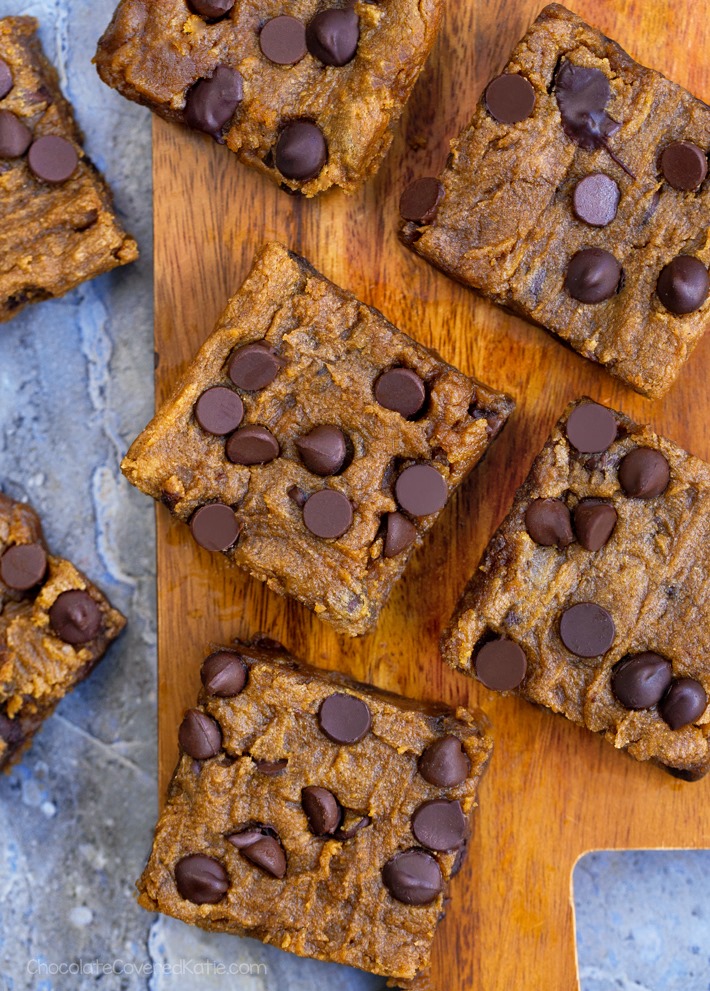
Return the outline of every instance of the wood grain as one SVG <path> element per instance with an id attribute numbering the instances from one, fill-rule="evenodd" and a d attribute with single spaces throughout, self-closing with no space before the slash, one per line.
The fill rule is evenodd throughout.
<path id="1" fill-rule="evenodd" d="M 411 336 L 438 348 L 447 360 L 516 396 L 519 407 L 501 439 L 451 503 L 392 596 L 375 633 L 359 641 L 343 641 L 302 607 L 284 600 L 195 546 L 186 530 L 158 507 L 159 698 L 161 788 L 165 788 L 176 758 L 176 727 L 198 689 L 198 668 L 208 643 L 265 631 L 302 657 L 410 695 L 482 706 L 493 719 L 497 751 L 482 789 L 469 862 L 453 886 L 453 900 L 435 947 L 435 988 L 458 991 L 522 988 L 533 991 L 576 987 L 570 876 L 577 857 L 592 848 L 696 847 L 710 844 L 710 781 L 688 785 L 617 753 L 599 738 L 519 700 L 503 699 L 441 665 L 436 647 L 439 635 L 481 553 L 557 417 L 570 399 L 586 393 L 647 422 L 701 457 L 710 458 L 709 400 L 710 336 L 699 346 L 679 382 L 662 402 L 649 403 L 533 327 L 494 308 L 402 249 L 396 238 L 398 193 L 413 176 L 440 171 L 450 140 L 464 124 L 483 85 L 498 70 L 540 8 L 534 0 L 463 0 L 449 3 L 442 34 L 379 176 L 353 199 L 336 192 L 310 203 L 287 196 L 207 140 L 156 120 L 154 136 L 157 394 L 166 395 L 248 270 L 255 248 L 272 237 L 305 254 L 323 273 L 377 307 Z M 710 99 L 710 25 L 693 0 L 582 0 L 569 4 L 643 62 L 656 67 L 703 98 Z"/>

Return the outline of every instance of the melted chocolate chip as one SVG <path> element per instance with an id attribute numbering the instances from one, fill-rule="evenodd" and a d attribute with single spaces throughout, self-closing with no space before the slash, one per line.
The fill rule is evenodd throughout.
<path id="1" fill-rule="evenodd" d="M 339 827 L 342 817 L 342 811 L 336 798 L 331 792 L 324 788 L 316 786 L 310 786 L 302 789 L 301 796 L 301 803 L 311 831 L 317 836 L 333 835 Z"/>
<path id="2" fill-rule="evenodd" d="M 32 133 L 20 119 L 12 112 L 5 110 L 0 110 L 0 158 L 14 158 L 22 156 L 27 150 L 32 142 Z"/>
<path id="3" fill-rule="evenodd" d="M 565 647 L 577 656 L 587 658 L 600 656 L 606 653 L 613 644 L 615 635 L 615 625 L 609 612 L 598 604 L 591 602 L 580 602 L 565 610 L 560 619 L 560 635 Z"/>
<path id="4" fill-rule="evenodd" d="M 313 473 L 322 477 L 333 475 L 340 471 L 345 461 L 347 453 L 347 446 L 346 437 L 340 429 L 332 425 L 321 425 L 316 427 L 307 434 L 295 439 L 295 445 L 306 468 Z"/>
<path id="5" fill-rule="evenodd" d="M 418 766 L 420 775 L 429 783 L 442 788 L 452 788 L 464 782 L 470 774 L 471 762 L 463 747 L 461 742 L 456 736 L 448 735 L 436 740 L 425 749 L 419 760 Z"/>
<path id="6" fill-rule="evenodd" d="M 601 549 L 609 540 L 615 528 L 618 516 L 616 511 L 612 505 L 593 499 L 580 501 L 574 511 L 574 526 L 578 541 L 588 551 L 595 552 Z"/>
<path id="7" fill-rule="evenodd" d="M 532 540 L 543 546 L 556 546 L 562 548 L 566 547 L 573 542 L 574 538 L 572 531 L 569 508 L 559 499 L 547 498 L 549 499 L 537 499 L 530 503 L 526 511 L 525 518 L 526 529 Z"/>
<path id="8" fill-rule="evenodd" d="M 590 151 L 601 147 L 608 148 L 607 140 L 618 132 L 621 125 L 610 117 L 605 110 L 611 95 L 609 81 L 601 70 L 575 65 L 565 59 L 556 75 L 554 89 L 565 133 L 582 148 Z"/>
<path id="9" fill-rule="evenodd" d="M 438 470 L 432 466 L 424 464 L 415 464 L 405 469 L 398 477 L 395 487 L 395 495 L 398 503 L 404 510 L 417 517 L 426 516 L 440 511 L 446 504 L 448 493 L 446 481 Z"/>
<path id="10" fill-rule="evenodd" d="M 641 710 L 649 708 L 659 703 L 672 682 L 672 665 L 667 659 L 653 652 L 645 652 L 640 654 L 626 658 L 614 667 L 611 679 L 611 687 L 613 695 L 622 705 L 631 710 Z"/>
<path id="11" fill-rule="evenodd" d="M 397 900 L 408 905 L 426 905 L 437 899 L 443 888 L 443 879 L 438 862 L 434 857 L 422 850 L 414 848 L 394 855 L 384 866 L 382 870 L 383 883 L 392 896 Z"/>
<path id="12" fill-rule="evenodd" d="M 193 11 L 204 18 L 213 19 L 219 18 L 230 12 L 234 5 L 235 0 L 189 0 L 189 5 Z"/>
<path id="13" fill-rule="evenodd" d="M 674 188 L 681 191 L 694 191 L 701 185 L 707 174 L 708 164 L 705 152 L 692 142 L 684 141 L 675 141 L 668 144 L 661 154 L 660 163 L 661 171 L 666 181 Z"/>
<path id="14" fill-rule="evenodd" d="M 194 411 L 196 419 L 201 428 L 208 433 L 215 435 L 226 435 L 237 429 L 242 421 L 244 413 L 244 407 L 240 396 L 231 389 L 223 386 L 215 386 L 203 392 L 195 404 Z"/>
<path id="15" fill-rule="evenodd" d="M 327 146 L 323 133 L 315 123 L 305 120 L 294 120 L 284 125 L 277 140 L 274 152 L 274 159 L 276 167 L 283 176 L 294 181 L 306 181 L 316 178 L 322 170 L 327 160 Z"/>
<path id="16" fill-rule="evenodd" d="M 208 694 L 222 698 L 229 698 L 234 697 L 241 693 L 248 681 L 248 668 L 245 662 L 235 651 L 221 650 L 212 653 L 206 658 L 201 667 L 201 679 L 205 690 Z"/>
<path id="17" fill-rule="evenodd" d="M 573 195 L 573 209 L 577 218 L 591 226 L 604 227 L 613 221 L 616 216 L 620 199 L 620 191 L 617 183 L 607 175 L 600 173 L 596 173 L 586 177 L 577 183 Z"/>
<path id="18" fill-rule="evenodd" d="M 402 219 L 421 226 L 430 224 L 435 218 L 438 211 L 438 207 L 444 195 L 444 187 L 435 177 L 422 177 L 411 183 L 402 193 L 399 202 L 399 211 Z"/>
<path id="19" fill-rule="evenodd" d="M 697 680 L 690 678 L 680 678 L 672 682 L 667 692 L 659 705 L 659 712 L 664 720 L 672 730 L 677 730 L 697 721 L 704 713 L 708 701 L 705 689 Z"/>
<path id="20" fill-rule="evenodd" d="M 190 527 L 193 537 L 198 544 L 209 551 L 226 551 L 235 544 L 239 534 L 239 526 L 233 510 L 228 506 L 218 503 L 214 503 L 200 507 L 193 515 L 190 521 Z"/>
<path id="21" fill-rule="evenodd" d="M 265 57 L 273 63 L 280 65 L 295 65 L 306 55 L 306 30 L 302 21 L 295 17 L 286 15 L 280 15 L 267 21 L 262 28 L 259 37 L 260 48 Z"/>
<path id="22" fill-rule="evenodd" d="M 600 248 L 593 247 L 580 250 L 573 255 L 568 266 L 565 282 L 565 287 L 571 296 L 582 303 L 597 304 L 614 296 L 619 286 L 622 271 L 619 263 L 610 252 Z"/>
<path id="23" fill-rule="evenodd" d="M 343 744 L 355 744 L 364 738 L 371 729 L 371 716 L 369 708 L 360 698 L 344 693 L 334 693 L 323 700 L 319 709 L 318 718 L 320 729 L 333 742 Z"/>
<path id="24" fill-rule="evenodd" d="M 308 498 L 303 507 L 303 520 L 308 530 L 314 535 L 323 539 L 336 539 L 344 535 L 353 523 L 353 511 L 351 503 L 343 493 L 332 489 L 324 489 L 315 493 Z"/>
<path id="25" fill-rule="evenodd" d="M 350 62 L 355 56 L 359 41 L 359 17 L 353 7 L 342 8 L 330 8 L 317 12 L 307 26 L 306 41 L 309 52 L 327 66 L 341 67 Z"/>
<path id="26" fill-rule="evenodd" d="M 82 644 L 94 639 L 98 634 L 102 625 L 102 615 L 98 605 L 88 592 L 83 590 L 70 590 L 61 593 L 57 598 L 49 610 L 49 619 L 52 630 L 61 640 L 72 645 Z"/>
<path id="27" fill-rule="evenodd" d="M 658 279 L 656 289 L 659 300 L 668 311 L 676 315 L 682 315 L 693 312 L 701 307 L 707 298 L 710 285 L 710 279 L 706 266 L 697 258 L 687 255 L 679 255 L 663 268 Z"/>
<path id="28" fill-rule="evenodd" d="M 412 817 L 412 832 L 419 843 L 429 849 L 443 852 L 457 850 L 464 845 L 467 835 L 467 823 L 460 802 L 456 800 L 439 799 L 425 802 L 416 809 Z"/>
<path id="29" fill-rule="evenodd" d="M 662 494 L 668 486 L 670 479 L 670 467 L 665 457 L 658 450 L 644 447 L 638 447 L 629 452 L 623 459 L 620 465 L 618 475 L 621 486 L 627 496 L 635 498 L 650 499 Z"/>
<path id="30" fill-rule="evenodd" d="M 192 128 L 209 134 L 216 138 L 220 136 L 226 124 L 230 121 L 243 98 L 243 80 L 239 72 L 225 65 L 219 65 L 211 77 L 200 80 L 187 92 L 184 115 L 185 123 Z"/>
<path id="31" fill-rule="evenodd" d="M 198 709 L 191 709 L 186 712 L 179 729 L 178 737 L 180 746 L 185 753 L 197 760 L 204 760 L 215 756 L 220 752 L 222 745 L 222 735 L 219 725 L 210 716 Z"/>
<path id="32" fill-rule="evenodd" d="M 410 418 L 416 415 L 422 408 L 426 399 L 426 392 L 424 382 L 413 370 L 405 367 L 395 367 L 381 374 L 375 382 L 373 391 L 376 399 L 379 404 L 389 410 L 400 413 L 404 418 Z"/>
<path id="33" fill-rule="evenodd" d="M 384 546 L 384 556 L 389 559 L 397 556 L 410 547 L 416 539 L 417 533 L 416 526 L 401 513 L 395 512 L 387 514 L 386 532 Z"/>
<path id="34" fill-rule="evenodd" d="M 3 99 L 11 90 L 13 86 L 13 77 L 9 65 L 2 59 L 0 59 L 0 99 Z"/>
<path id="35" fill-rule="evenodd" d="M 38 179 L 51 184 L 60 184 L 68 180 L 73 174 L 78 166 L 79 156 L 73 144 L 63 137 L 56 135 L 46 135 L 35 140 L 29 148 L 28 157 L 29 168 Z"/>
<path id="36" fill-rule="evenodd" d="M 222 863 L 214 858 L 199 854 L 184 856 L 175 865 L 174 871 L 177 890 L 181 898 L 197 904 L 215 904 L 222 900 L 229 888 L 229 880 L 228 875 Z"/>
<path id="37" fill-rule="evenodd" d="M 0 580 L 7 586 L 16 591 L 27 591 L 33 588 L 43 580 L 47 569 L 47 554 L 40 543 L 29 543 L 27 544 L 16 544 L 8 548 L 0 558 Z"/>
<path id="38" fill-rule="evenodd" d="M 265 388 L 273 382 L 279 371 L 282 363 L 273 351 L 267 345 L 260 343 L 253 343 L 241 347 L 234 351 L 229 361 L 228 372 L 229 376 L 235 385 L 245 391 L 259 391 Z"/>
<path id="39" fill-rule="evenodd" d="M 520 646 L 508 638 L 502 637 L 484 644 L 477 652 L 474 663 L 476 676 L 487 688 L 498 691 L 511 691 L 519 687 L 525 677 L 527 669 L 526 655 Z"/>
<path id="40" fill-rule="evenodd" d="M 581 453 L 601 453 L 607 450 L 615 440 L 617 436 L 617 422 L 613 413 L 605 407 L 593 402 L 587 402 L 577 406 L 572 410 L 566 425 L 566 433 L 569 441 L 575 449 Z"/>
<path id="41" fill-rule="evenodd" d="M 501 123 L 508 124 L 518 123 L 530 116 L 535 106 L 535 92 L 529 80 L 521 75 L 513 73 L 505 73 L 492 80 L 486 89 L 484 99 L 487 111 L 496 120 Z"/>
<path id="42" fill-rule="evenodd" d="M 259 425 L 249 425 L 239 429 L 229 437 L 225 448 L 226 456 L 232 463 L 244 466 L 251 466 L 268 464 L 280 456 L 280 446 L 273 434 L 266 427 Z"/>

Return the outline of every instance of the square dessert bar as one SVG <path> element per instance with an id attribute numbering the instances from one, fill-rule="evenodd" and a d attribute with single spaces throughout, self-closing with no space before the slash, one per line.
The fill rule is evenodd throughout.
<path id="1" fill-rule="evenodd" d="M 652 760 L 679 777 L 695 781 L 710 768 L 710 466 L 627 417 L 586 399 L 569 405 L 517 495 L 511 511 L 491 541 L 444 638 L 443 655 L 452 666 L 475 676 L 488 688 L 516 693 L 594 731 L 639 760 Z"/>
<path id="2" fill-rule="evenodd" d="M 71 562 L 48 554 L 37 514 L 29 505 L 14 501 L 0 492 L 0 769 L 12 763 L 29 744 L 35 732 L 61 699 L 89 674 L 124 627 L 125 619 Z"/>
<path id="3" fill-rule="evenodd" d="M 187 711 L 179 731 L 181 754 L 157 828 L 152 853 L 138 885 L 141 906 L 205 928 L 251 936 L 296 954 L 346 964 L 392 978 L 410 979 L 428 968 L 434 934 L 443 915 L 448 883 L 465 859 L 477 787 L 493 747 L 483 714 L 413 701 L 298 662 L 273 642 L 258 641 L 213 651 L 201 666 L 203 688 L 197 707 Z"/>
<path id="4" fill-rule="evenodd" d="M 453 143 L 449 161 L 440 177 L 419 179 L 401 196 L 402 238 L 416 253 L 493 301 L 550 330 L 583 356 L 597 362 L 645 396 L 659 397 L 669 388 L 704 331 L 710 311 L 707 265 L 710 260 L 710 182 L 706 181 L 710 131 L 710 108 L 677 85 L 633 61 L 622 49 L 562 6 L 546 6 L 515 51 L 505 69 L 486 89 L 470 124 Z"/>
<path id="5" fill-rule="evenodd" d="M 354 636 L 370 630 L 409 557 L 461 481 L 483 455 L 511 412 L 513 401 L 466 376 L 398 330 L 379 313 L 324 278 L 305 261 L 276 243 L 260 250 L 252 270 L 171 397 L 131 447 L 121 467 L 129 481 L 154 498 L 163 501 L 177 518 L 190 523 L 193 537 L 206 549 L 220 552 L 277 591 L 299 599 L 339 631 Z"/>
<path id="6" fill-rule="evenodd" d="M 75 122 L 70 104 L 62 97 L 56 72 L 44 56 L 37 35 L 37 21 L 30 17 L 8 17 L 0 20 L 0 215 L 3 221 L 0 231 L 0 322 L 14 316 L 25 304 L 63 295 L 80 283 L 137 258 L 137 245 L 122 229 L 113 212 L 111 194 L 105 182 L 83 151 L 81 134 Z"/>
<path id="7" fill-rule="evenodd" d="M 334 185 L 351 192 L 376 171 L 391 143 L 394 129 L 434 42 L 444 0 L 395 0 L 329 4 L 310 0 L 208 0 L 122 0 L 99 45 L 95 61 L 102 80 L 130 99 L 146 105 L 160 116 L 210 134 L 242 159 L 288 189 L 312 196 Z"/>

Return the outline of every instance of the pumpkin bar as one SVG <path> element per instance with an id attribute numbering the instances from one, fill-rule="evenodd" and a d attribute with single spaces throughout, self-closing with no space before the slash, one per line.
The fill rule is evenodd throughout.
<path id="1" fill-rule="evenodd" d="M 178 518 L 189 523 L 194 539 L 209 551 L 219 551 L 279 593 L 294 596 L 343 633 L 355 636 L 370 630 L 409 557 L 457 487 L 483 455 L 514 406 L 508 398 L 481 385 L 399 331 L 378 312 L 322 277 L 308 263 L 276 243 L 260 250 L 252 270 L 170 398 L 131 447 L 121 466 L 128 480 L 163 504 Z"/>
<path id="2" fill-rule="evenodd" d="M 585 399 L 569 405 L 516 497 L 512 510 L 492 539 L 443 640 L 443 655 L 450 665 L 476 677 L 489 689 L 517 694 L 592 730 L 640 761 L 650 760 L 682 778 L 694 781 L 710 770 L 710 466 L 620 413 Z"/>
<path id="3" fill-rule="evenodd" d="M 334 185 L 351 192 L 377 170 L 392 141 L 393 131 L 434 42 L 444 0 L 399 0 L 395 3 L 356 2 L 348 5 L 325 6 L 316 0 L 293 0 L 287 5 L 269 0 L 122 0 L 99 44 L 95 61 L 102 79 L 129 99 L 142 103 L 162 117 L 210 134 L 247 164 L 257 168 L 285 188 L 312 196 Z"/>
<path id="4" fill-rule="evenodd" d="M 37 34 L 37 21 L 30 17 L 8 17 L 0 20 L 0 215 L 4 218 L 0 232 L 0 322 L 11 318 L 28 303 L 61 296 L 84 281 L 137 258 L 137 245 L 122 229 L 114 213 L 109 188 L 83 150 L 81 134 L 74 119 L 71 106 L 61 94 L 57 74 L 44 55 Z"/>
<path id="5" fill-rule="evenodd" d="M 37 514 L 29 505 L 14 501 L 0 491 L 0 769 L 9 766 L 30 743 L 33 735 L 61 699 L 89 674 L 124 627 L 125 619 L 87 578 L 69 562 L 48 553 Z"/>
<path id="6" fill-rule="evenodd" d="M 710 183 L 707 179 L 707 155 L 710 148 L 710 107 L 658 73 L 635 62 L 616 44 L 559 4 L 546 6 L 512 55 L 503 73 L 489 83 L 468 126 L 453 143 L 450 159 L 439 178 L 422 177 L 404 192 L 400 205 L 403 218 L 401 237 L 416 253 L 493 301 L 546 328 L 585 357 L 599 363 L 642 394 L 656 399 L 667 391 L 702 335 L 710 315 L 708 264 L 710 260 Z"/>
<path id="7" fill-rule="evenodd" d="M 187 711 L 178 733 L 181 753 L 156 830 L 152 853 L 138 885 L 140 905 L 203 928 L 251 936 L 299 955 L 347 964 L 394 979 L 411 979 L 428 968 L 433 938 L 444 909 L 448 884 L 465 857 L 477 787 L 492 750 L 491 738 L 483 714 L 410 700 L 299 662 L 270 640 L 213 650 L 201 666 L 203 689 L 196 707 Z"/>

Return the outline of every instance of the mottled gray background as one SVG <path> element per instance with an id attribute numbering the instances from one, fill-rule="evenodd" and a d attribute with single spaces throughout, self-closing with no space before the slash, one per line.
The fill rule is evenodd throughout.
<path id="1" fill-rule="evenodd" d="M 0 991 L 145 991 L 212 990 L 223 991 L 362 991 L 382 988 L 384 982 L 346 969 L 299 960 L 256 942 L 206 934 L 146 913 L 135 905 L 132 888 L 147 855 L 156 812 L 156 739 L 154 544 L 152 504 L 122 481 L 117 464 L 130 441 L 150 417 L 153 399 L 150 134 L 149 115 L 102 86 L 90 62 L 99 34 L 111 16 L 114 0 L 0 0 L 0 14 L 31 13 L 41 18 L 43 41 L 86 133 L 88 151 L 114 187 L 118 210 L 143 251 L 140 263 L 87 284 L 64 299 L 36 306 L 0 328 L 0 483 L 12 496 L 29 499 L 41 512 L 50 546 L 77 562 L 130 618 L 127 633 L 89 680 L 63 702 L 20 765 L 0 781 L 0 832 L 4 857 L 0 866 Z M 709 991 L 710 983 L 710 858 L 709 852 L 656 853 L 594 853 L 580 862 L 575 875 L 582 991 Z M 521 974 L 520 991 L 535 981 Z M 66 973 L 81 963 L 86 973 Z M 558 991 L 550 974 L 550 991 Z"/>

